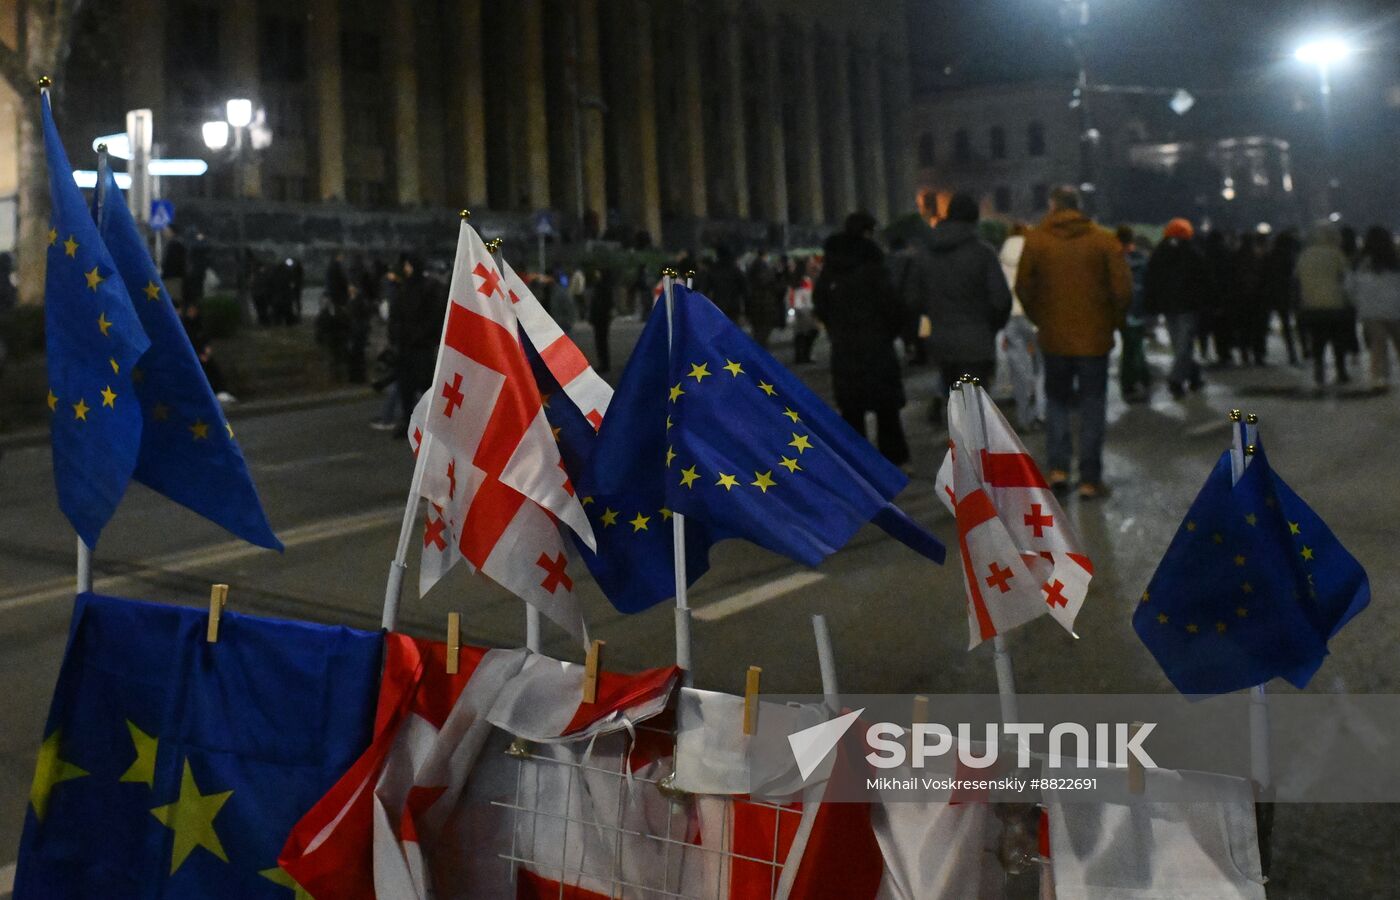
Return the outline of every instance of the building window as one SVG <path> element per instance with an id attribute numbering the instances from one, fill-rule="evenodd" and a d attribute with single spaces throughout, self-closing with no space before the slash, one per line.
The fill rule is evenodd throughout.
<path id="1" fill-rule="evenodd" d="M 1027 151 L 1030 156 L 1037 157 L 1045 155 L 1045 136 L 1043 123 L 1034 120 L 1027 128 Z"/>
<path id="2" fill-rule="evenodd" d="M 932 167 L 935 163 L 935 142 L 934 135 L 930 132 L 925 132 L 919 137 L 918 150 L 919 163 L 921 167 Z"/>
<path id="3" fill-rule="evenodd" d="M 956 130 L 954 141 L 954 155 L 956 163 L 967 163 L 971 161 L 972 157 L 971 141 L 970 134 L 966 128 Z"/>
<path id="4" fill-rule="evenodd" d="M 1049 201 L 1049 190 L 1048 185 L 1041 183 L 1033 185 L 1032 194 L 1032 203 L 1034 210 L 1038 212 L 1048 209 Z"/>
<path id="5" fill-rule="evenodd" d="M 301 81 L 307 78 L 307 34 L 304 20 L 281 15 L 267 15 L 261 19 L 260 70 L 265 81 Z"/>
<path id="6" fill-rule="evenodd" d="M 1006 186 L 999 186 L 995 188 L 994 197 L 995 207 L 998 213 L 1010 213 L 1012 206 L 1012 196 L 1010 188 Z"/>
<path id="7" fill-rule="evenodd" d="M 998 125 L 991 128 L 989 134 L 989 146 L 991 158 L 995 160 L 1001 160 L 1005 159 L 1007 155 L 1006 136 L 1004 128 Z"/>

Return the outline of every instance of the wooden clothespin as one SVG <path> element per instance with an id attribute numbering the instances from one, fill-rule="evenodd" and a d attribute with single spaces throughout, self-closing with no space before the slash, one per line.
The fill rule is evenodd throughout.
<path id="1" fill-rule="evenodd" d="M 461 646 L 460 627 L 461 618 L 459 612 L 448 612 L 448 626 L 446 660 L 446 673 L 456 675 L 459 671 L 460 650 Z"/>
<path id="2" fill-rule="evenodd" d="M 208 643 L 217 643 L 219 636 L 219 629 L 222 611 L 226 605 L 229 586 L 225 584 L 216 584 L 211 587 L 209 606 L 209 614 L 206 637 Z"/>
<path id="3" fill-rule="evenodd" d="M 1127 764 L 1127 785 L 1129 793 L 1136 796 L 1142 795 L 1145 790 L 1145 771 L 1136 755 L 1130 754 Z M 1135 737 L 1143 726 L 1143 722 L 1133 722 L 1129 727 L 1129 740 Z"/>
<path id="4" fill-rule="evenodd" d="M 586 654 L 583 689 L 583 702 L 589 704 L 595 703 L 597 699 L 597 690 L 601 661 L 602 650 L 605 642 L 600 640 L 593 640 L 590 645 Z"/>
<path id="5" fill-rule="evenodd" d="M 744 701 L 742 726 L 744 735 L 752 735 L 756 733 L 758 720 L 760 681 L 762 669 L 757 666 L 750 666 L 747 671 Z"/>
<path id="6" fill-rule="evenodd" d="M 911 725 L 915 725 L 925 723 L 928 717 L 929 701 L 928 697 L 924 695 L 916 695 L 913 700 Z"/>

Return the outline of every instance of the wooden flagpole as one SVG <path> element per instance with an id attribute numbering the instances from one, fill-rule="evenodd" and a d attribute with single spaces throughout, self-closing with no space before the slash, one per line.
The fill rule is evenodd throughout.
<path id="1" fill-rule="evenodd" d="M 685 682 L 688 686 L 693 684 L 692 665 L 692 612 L 688 603 L 688 582 L 686 562 L 685 516 L 675 511 L 671 518 L 672 525 L 674 572 L 676 665 L 684 671 Z M 678 274 L 675 269 L 668 268 L 663 271 L 663 288 L 667 318 L 668 356 L 674 338 L 674 283 Z M 687 276 L 686 284 L 689 288 L 692 280 Z"/>
<path id="2" fill-rule="evenodd" d="M 1004 636 L 998 632 L 993 638 L 993 651 L 1003 723 L 1019 722 L 1019 717 L 1012 661 Z M 965 406 L 970 413 L 975 405 L 978 436 L 977 472 L 983 485 L 987 484 L 979 450 L 987 447 L 987 429 L 985 412 L 979 396 L 980 380 L 965 374 L 956 384 L 961 391 Z"/>

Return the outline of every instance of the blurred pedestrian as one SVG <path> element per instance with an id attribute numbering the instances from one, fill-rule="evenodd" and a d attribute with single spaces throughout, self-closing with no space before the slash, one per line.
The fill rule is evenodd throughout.
<path id="1" fill-rule="evenodd" d="M 188 257 L 186 245 L 173 228 L 167 227 L 166 232 L 166 241 L 161 262 L 161 277 L 174 306 L 178 309 L 183 306 L 185 297 L 184 286 L 188 270 Z"/>
<path id="2" fill-rule="evenodd" d="M 610 340 L 610 330 L 614 311 L 616 280 L 613 270 L 606 268 L 594 270 L 590 278 L 590 288 L 588 298 L 588 320 L 593 328 L 595 349 L 599 373 L 607 373 L 611 367 Z"/>
<path id="3" fill-rule="evenodd" d="M 439 302 L 435 285 L 425 277 L 420 259 L 415 254 L 405 253 L 400 260 L 397 287 L 391 302 L 390 339 L 395 351 L 398 373 L 397 379 L 401 405 L 400 428 L 395 432 L 396 437 L 405 436 L 412 410 L 421 396 L 431 385 L 446 304 Z"/>
<path id="4" fill-rule="evenodd" d="M 1203 385 L 1200 365 L 1195 359 L 1195 344 L 1204 308 L 1211 290 L 1212 278 L 1205 258 L 1194 242 L 1194 228 L 1188 220 L 1178 217 L 1169 222 L 1147 265 L 1144 280 L 1145 308 L 1152 317 L 1162 316 L 1166 322 L 1172 346 L 1173 360 L 1168 376 L 1168 386 L 1173 398 L 1182 399 L 1188 386 L 1194 392 Z"/>
<path id="5" fill-rule="evenodd" d="M 366 357 L 375 310 L 374 298 L 366 291 L 366 279 L 356 278 L 349 280 L 347 287 L 347 300 L 345 310 L 347 322 L 347 374 L 350 384 L 364 384 L 367 379 L 367 361 Z"/>
<path id="6" fill-rule="evenodd" d="M 939 366 L 945 389 L 965 374 L 978 378 L 987 390 L 991 390 L 996 371 L 996 336 L 1010 318 L 1013 300 L 996 249 L 981 239 L 978 229 L 979 209 L 976 199 L 960 192 L 949 200 L 946 216 L 933 228 L 925 249 L 919 252 L 914 268 L 915 293 L 930 324 L 928 344 L 930 358 Z"/>
<path id="7" fill-rule="evenodd" d="M 1261 290 L 1265 297 L 1265 304 L 1270 312 L 1278 316 L 1289 364 L 1295 366 L 1299 364 L 1298 348 L 1295 339 L 1295 293 L 1293 289 L 1293 275 L 1300 248 L 1297 233 L 1290 228 L 1277 234 L 1263 261 L 1261 277 Z"/>
<path id="8" fill-rule="evenodd" d="M 866 412 L 875 412 L 878 449 L 894 464 L 903 466 L 911 458 L 899 414 L 905 402 L 901 371 L 894 344 L 908 315 L 888 279 L 883 252 L 873 239 L 876 223 L 872 216 L 859 211 L 847 217 L 843 229 L 825 241 L 823 269 L 813 291 L 815 313 L 825 326 L 832 344 L 831 369 L 836 404 L 844 419 L 864 436 Z"/>
<path id="9" fill-rule="evenodd" d="M 1131 273 L 1133 295 L 1120 332 L 1122 351 L 1120 362 L 1120 390 L 1125 402 L 1143 402 L 1150 398 L 1150 372 L 1144 348 L 1147 320 L 1145 293 L 1145 275 L 1148 262 L 1147 254 L 1130 226 L 1120 225 L 1115 232 Z"/>
<path id="10" fill-rule="evenodd" d="M 1294 281 L 1298 304 L 1299 326 L 1307 332 L 1310 353 L 1313 363 L 1315 384 L 1320 388 L 1325 384 L 1325 356 L 1328 346 L 1332 348 L 1337 384 L 1347 384 L 1351 381 L 1346 366 L 1346 354 L 1350 341 L 1346 332 L 1354 329 L 1353 310 L 1346 291 L 1350 265 L 1341 248 L 1341 237 L 1337 228 L 1329 222 L 1321 222 L 1314 227 L 1307 246 L 1300 254 L 1296 265 Z"/>
<path id="11" fill-rule="evenodd" d="M 1236 340 L 1243 363 L 1261 366 L 1267 363 L 1267 336 L 1270 310 L 1268 297 L 1265 292 L 1265 261 L 1267 248 L 1264 236 L 1246 233 L 1241 236 L 1239 247 L 1235 254 L 1233 270 L 1234 298 L 1236 312 L 1235 325 Z"/>
<path id="12" fill-rule="evenodd" d="M 786 297 L 787 315 L 793 331 L 794 365 L 811 363 L 814 345 L 820 333 L 820 326 L 815 314 L 813 299 L 814 286 L 822 268 L 816 257 L 810 257 L 805 263 L 795 258 L 789 259 L 788 288 Z"/>
<path id="13" fill-rule="evenodd" d="M 1031 321 L 1038 327 L 1045 368 L 1047 443 L 1051 487 L 1058 491 L 1068 490 L 1070 461 L 1074 450 L 1071 432 L 1071 411 L 1077 400 L 1080 414 L 1079 439 L 1079 497 L 1092 500 L 1109 494 L 1103 481 L 1102 456 L 1105 428 L 1108 357 L 1116 332 L 1132 299 L 1131 275 L 1116 237 L 1081 213 L 1078 191 L 1068 186 L 1052 191 L 1050 213 L 1027 235 L 1016 278 L 1016 291 Z"/>
<path id="14" fill-rule="evenodd" d="M 1400 256 L 1397 252 L 1394 237 L 1386 228 L 1376 225 L 1366 231 L 1359 262 L 1353 276 L 1353 294 L 1370 356 L 1370 386 L 1377 390 L 1389 390 L 1390 350 L 1393 345 L 1400 353 Z"/>
<path id="15" fill-rule="evenodd" d="M 999 260 L 1003 274 L 1012 292 L 1012 306 L 1011 315 L 1003 331 L 1003 349 L 1006 354 L 1013 395 L 1016 404 L 1018 427 L 1024 432 L 1042 426 L 1045 416 L 1045 402 L 1042 359 L 1035 327 L 1025 313 L 1024 307 L 1015 291 L 1016 274 L 1025 243 L 1026 226 L 1018 222 L 1013 225 L 999 252 Z"/>
<path id="16" fill-rule="evenodd" d="M 215 356 L 213 348 L 204 326 L 201 307 L 198 303 L 187 302 L 181 311 L 181 323 L 194 350 L 207 380 L 217 399 L 222 404 L 236 403 L 236 398 L 228 392 L 224 374 Z"/>
<path id="17" fill-rule="evenodd" d="M 749 266 L 747 276 L 749 301 L 747 315 L 754 340 L 766 350 L 773 330 L 781 329 L 785 323 L 785 310 L 786 290 L 779 273 L 766 250 L 760 250 Z"/>
<path id="18" fill-rule="evenodd" d="M 1202 358 L 1210 359 L 1213 351 L 1213 365 L 1224 368 L 1234 365 L 1235 336 L 1232 329 L 1236 299 L 1233 295 L 1233 260 L 1229 236 L 1221 229 L 1211 229 L 1204 237 L 1203 255 L 1210 275 L 1209 287 L 1205 303 L 1200 312 L 1197 334 Z"/>
<path id="19" fill-rule="evenodd" d="M 706 270 L 702 292 L 737 325 L 745 314 L 748 298 L 748 286 L 747 281 L 735 258 L 733 251 L 726 244 L 721 244 L 717 249 L 714 261 Z"/>
<path id="20" fill-rule="evenodd" d="M 206 281 L 211 270 L 211 250 L 206 237 L 201 230 L 195 229 L 189 251 L 183 298 L 185 303 L 197 305 L 205 297 Z"/>

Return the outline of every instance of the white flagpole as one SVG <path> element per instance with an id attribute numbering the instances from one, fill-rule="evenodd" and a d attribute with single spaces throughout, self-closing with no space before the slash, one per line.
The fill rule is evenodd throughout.
<path id="1" fill-rule="evenodd" d="M 432 442 L 432 435 L 425 429 L 421 439 L 404 511 L 395 557 L 391 562 L 386 585 L 381 625 L 384 630 L 391 631 L 396 625 L 403 583 L 407 567 L 406 560 L 417 517 L 425 465 L 430 453 Z M 445 338 L 448 316 L 444 314 L 437 361 L 435 365 L 433 380 L 427 389 L 432 390 L 438 379 L 437 363 L 441 362 L 441 348 Z M 461 242 L 461 229 L 469 227 L 470 212 L 464 208 L 459 214 L 460 222 L 458 247 Z M 405 385 L 399 384 L 400 392 Z"/>
<path id="2" fill-rule="evenodd" d="M 1019 717 L 1012 662 L 1004 636 L 999 633 L 993 637 L 993 651 L 1003 723 L 1019 722 Z M 977 470 L 984 487 L 987 482 L 982 468 L 980 450 L 987 447 L 987 430 L 985 412 L 979 396 L 980 380 L 969 376 L 965 376 L 956 383 L 961 390 L 965 405 L 970 410 L 975 406 L 977 413 L 978 441 Z"/>
<path id="3" fill-rule="evenodd" d="M 688 585 L 686 552 L 685 517 L 678 511 L 671 516 L 672 526 L 674 570 L 676 665 L 684 670 L 686 685 L 693 684 L 692 667 L 692 612 L 688 603 Z M 674 281 L 678 274 L 674 269 L 666 268 L 663 272 L 663 288 L 666 307 L 668 335 L 668 355 L 673 342 L 674 320 Z M 687 275 L 686 284 L 690 288 L 691 280 Z"/>
<path id="4" fill-rule="evenodd" d="M 79 594 L 92 591 L 92 553 L 81 537 L 76 537 L 76 589 Z M 98 146 L 98 178 L 96 187 L 97 207 L 100 213 L 103 197 L 105 176 L 109 163 L 108 151 L 105 143 Z M 46 87 L 41 93 L 45 96 L 49 95 Z"/>
<path id="5" fill-rule="evenodd" d="M 829 710 L 833 713 L 840 712 L 840 702 L 833 646 L 825 616 L 820 614 L 813 614 L 812 621 L 818 657 L 824 700 Z"/>
<path id="6" fill-rule="evenodd" d="M 526 610 L 526 647 L 530 652 L 541 653 L 541 627 L 542 618 L 539 609 L 527 601 L 524 605 Z M 494 240 L 487 245 L 499 272 L 504 270 L 500 256 L 500 240 Z M 541 276 L 545 274 L 542 269 Z"/>
<path id="7" fill-rule="evenodd" d="M 1272 786 L 1270 740 L 1270 718 L 1266 685 L 1261 684 L 1250 688 L 1250 726 L 1251 776 L 1261 792 L 1267 792 Z M 1233 480 L 1237 482 L 1252 460 L 1258 437 L 1258 416 L 1250 413 L 1241 425 L 1239 410 L 1232 410 L 1230 416 L 1232 424 L 1232 447 L 1231 451 Z"/>

